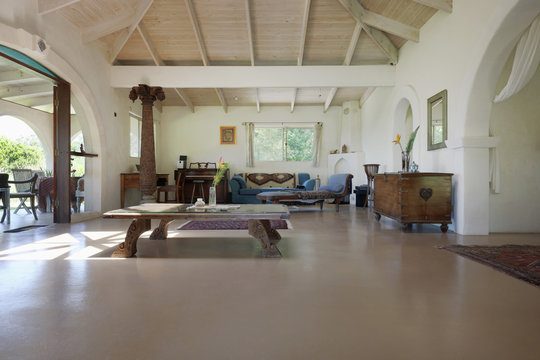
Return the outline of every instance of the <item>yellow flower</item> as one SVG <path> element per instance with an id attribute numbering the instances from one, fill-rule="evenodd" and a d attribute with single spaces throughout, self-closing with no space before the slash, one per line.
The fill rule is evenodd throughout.
<path id="1" fill-rule="evenodd" d="M 401 136 L 399 135 L 401 134 L 397 134 L 396 140 L 393 140 L 394 144 L 396 144 L 400 143 Z"/>

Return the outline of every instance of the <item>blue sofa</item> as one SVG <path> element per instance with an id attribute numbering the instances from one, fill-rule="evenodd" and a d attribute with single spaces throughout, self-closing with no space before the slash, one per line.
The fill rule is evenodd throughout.
<path id="1" fill-rule="evenodd" d="M 268 187 L 264 188 L 248 188 L 247 184 L 242 175 L 236 174 L 228 181 L 231 188 L 232 199 L 232 203 L 237 204 L 257 204 L 261 203 L 261 200 L 257 199 L 256 195 L 262 192 L 292 190 L 313 190 L 315 185 L 315 179 L 310 179 L 310 175 L 307 173 L 298 173 L 298 179 L 299 185 L 295 188 Z"/>

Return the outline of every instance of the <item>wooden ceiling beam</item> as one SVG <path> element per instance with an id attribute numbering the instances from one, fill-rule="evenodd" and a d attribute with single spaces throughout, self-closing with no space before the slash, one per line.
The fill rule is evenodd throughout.
<path id="1" fill-rule="evenodd" d="M 449 13 L 452 13 L 453 9 L 453 0 L 412 0 L 420 4 L 439 10 Z"/>
<path id="2" fill-rule="evenodd" d="M 137 30 L 146 46 L 156 66 L 165 66 L 165 64 L 159 55 L 143 22 L 141 21 L 137 26 Z M 187 94 L 182 89 L 174 88 L 175 91 L 181 99 L 190 110 L 194 114 L 194 107 L 192 102 Z"/>
<path id="3" fill-rule="evenodd" d="M 195 109 L 193 104 L 191 100 L 187 94 L 183 89 L 179 88 L 174 88 L 175 91 L 181 99 L 190 110 L 193 114 L 195 111 Z"/>
<path id="4" fill-rule="evenodd" d="M 31 85 L 16 87 L 8 87 L 0 89 L 0 98 L 6 98 L 4 99 L 13 98 L 22 98 L 47 95 L 52 95 L 53 91 L 53 85 L 49 83 L 45 83 L 43 84 L 35 85 Z"/>
<path id="5" fill-rule="evenodd" d="M 167 88 L 261 88 L 291 88 L 318 87 L 322 88 L 343 87 L 395 86 L 395 67 L 388 65 L 322 66 L 297 66 L 292 66 L 142 66 L 111 66 L 110 71 L 110 83 L 112 87 L 123 88 L 131 88 L 134 83 L 146 83 L 150 86 L 161 86 Z"/>
<path id="6" fill-rule="evenodd" d="M 386 55 L 389 60 L 391 64 L 397 64 L 398 60 L 398 51 L 396 47 L 382 31 L 373 28 L 369 26 L 363 21 L 363 17 L 365 12 L 364 8 L 355 0 L 338 0 L 343 7 L 351 14 L 356 21 L 360 23 L 363 29 L 366 33 L 375 43 L 380 49 Z"/>
<path id="7" fill-rule="evenodd" d="M 329 94 L 326 100 L 324 106 L 324 110 L 323 110 L 325 113 L 328 109 L 337 91 L 337 88 L 335 87 L 331 89 Z"/>
<path id="8" fill-rule="evenodd" d="M 228 109 L 228 105 L 226 101 L 225 97 L 221 88 L 215 88 L 215 90 L 224 110 L 225 113 L 227 113 Z"/>
<path id="9" fill-rule="evenodd" d="M 343 65 L 349 66 L 352 60 L 359 38 L 362 28 L 363 27 L 357 21 L 351 37 L 348 48 Z M 324 105 L 323 112 L 327 111 L 336 94 L 338 89 L 335 87 L 330 90 L 330 91 Z"/>
<path id="10" fill-rule="evenodd" d="M 115 62 L 118 55 L 129 39 L 133 32 L 141 21 L 144 16 L 152 4 L 154 0 L 145 0 L 140 2 L 134 15 L 128 29 L 126 29 L 118 36 L 113 45 L 111 51 L 111 63 Z"/>
<path id="11" fill-rule="evenodd" d="M 164 66 L 165 64 L 159 55 L 151 38 L 145 26 L 141 21 L 139 24 L 137 24 L 136 28 L 142 39 L 155 64 L 155 65 L 160 66 Z"/>
<path id="12" fill-rule="evenodd" d="M 38 78 L 34 75 L 24 72 L 20 70 L 12 70 L 0 72 L 0 86 L 13 85 L 21 84 L 38 81 L 41 78 Z"/>
<path id="13" fill-rule="evenodd" d="M 255 59 L 253 41 L 252 29 L 251 20 L 251 15 L 250 6 L 249 4 L 250 0 L 245 0 L 246 25 L 247 26 L 248 40 L 250 56 L 251 66 L 255 66 Z M 260 107 L 261 109 L 260 102 L 258 93 L 258 89 L 256 87 L 255 91 L 255 95 L 257 112 L 260 113 Z"/>
<path id="14" fill-rule="evenodd" d="M 53 96 L 51 95 L 43 95 L 45 96 L 30 97 L 18 100 L 17 103 L 24 106 L 31 107 L 47 105 L 49 105 L 53 103 Z"/>
<path id="15" fill-rule="evenodd" d="M 369 87 L 364 93 L 360 99 L 359 104 L 360 102 L 360 107 L 366 102 L 369 97 L 376 89 L 376 87 Z"/>
<path id="16" fill-rule="evenodd" d="M 400 22 L 365 9 L 357 0 L 338 0 L 342 5 L 358 22 L 405 39 L 417 42 L 419 41 L 419 30 L 412 26 Z"/>
<path id="17" fill-rule="evenodd" d="M 63 8 L 74 4 L 80 1 L 81 0 L 38 0 L 38 14 L 40 15 L 44 15 L 53 12 L 57 11 Z"/>
<path id="18" fill-rule="evenodd" d="M 193 7 L 192 0 L 185 0 L 185 2 L 192 27 L 194 32 L 201 57 L 204 67 L 209 66 L 209 62 L 205 44 L 203 39 L 198 20 Z M 228 106 L 224 95 L 222 89 L 215 88 L 216 93 L 223 107 L 225 113 L 227 112 Z"/>
<path id="19" fill-rule="evenodd" d="M 305 4 L 302 29 L 299 46 L 299 52 L 297 60 L 297 65 L 300 66 L 303 64 L 303 59 L 305 47 L 305 41 L 307 36 L 307 32 L 308 26 L 311 0 L 305 0 Z"/>
<path id="20" fill-rule="evenodd" d="M 297 60 L 297 65 L 302 67 L 305 48 L 305 41 L 307 36 L 307 32 L 309 20 L 309 16 L 310 10 L 311 0 L 305 0 L 304 12 L 302 29 L 299 46 L 299 50 Z M 291 113 L 294 111 L 297 89 L 294 88 L 291 103 Z"/>
<path id="21" fill-rule="evenodd" d="M 196 39 L 197 44 L 199 49 L 202 61 L 204 66 L 208 66 L 209 64 L 206 48 L 204 42 L 198 21 L 194 10 L 193 5 L 191 0 L 185 0 L 185 2 L 190 20 Z"/>
<path id="22" fill-rule="evenodd" d="M 250 0 L 245 0 L 246 23 L 247 27 L 247 28 L 249 47 L 251 65 L 255 67 L 255 60 L 253 42 L 252 30 L 251 19 L 251 15 L 249 3 Z"/>
<path id="23" fill-rule="evenodd" d="M 255 88 L 256 93 L 255 94 L 256 98 L 256 102 L 257 112 L 260 113 L 261 106 L 259 96 L 259 89 L 257 88 Z"/>

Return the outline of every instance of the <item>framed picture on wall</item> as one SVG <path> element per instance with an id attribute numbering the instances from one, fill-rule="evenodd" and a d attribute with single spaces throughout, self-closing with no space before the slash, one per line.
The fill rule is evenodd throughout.
<path id="1" fill-rule="evenodd" d="M 234 126 L 220 126 L 220 144 L 225 145 L 232 145 L 236 144 L 236 127 Z"/>

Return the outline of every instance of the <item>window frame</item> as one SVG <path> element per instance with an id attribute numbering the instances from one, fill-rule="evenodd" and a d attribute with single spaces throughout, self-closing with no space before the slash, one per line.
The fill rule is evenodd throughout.
<path id="1" fill-rule="evenodd" d="M 303 162 L 307 163 L 312 161 L 312 159 L 307 160 L 303 161 L 293 160 L 287 160 L 288 147 L 287 132 L 290 129 L 311 129 L 312 131 L 313 141 L 315 136 L 315 128 L 314 124 L 303 124 L 293 123 L 289 124 L 281 123 L 270 124 L 272 123 L 264 124 L 259 124 L 255 123 L 255 133 L 257 130 L 257 128 L 262 129 L 277 128 L 281 129 L 281 147 L 282 151 L 281 156 L 281 160 L 263 160 L 255 158 L 255 161 L 264 162 Z M 254 147 L 256 146 L 254 140 Z"/>

